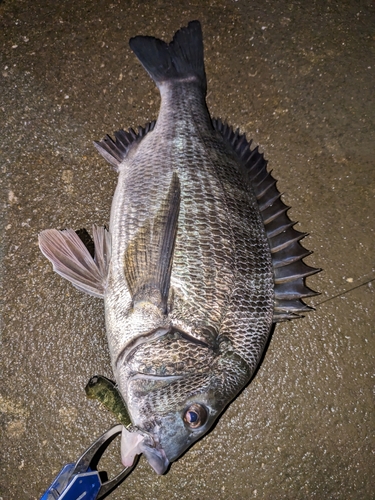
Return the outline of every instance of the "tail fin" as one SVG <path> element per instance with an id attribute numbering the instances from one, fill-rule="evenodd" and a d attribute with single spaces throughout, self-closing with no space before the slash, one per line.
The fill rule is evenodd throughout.
<path id="1" fill-rule="evenodd" d="M 147 36 L 139 36 L 130 39 L 129 45 L 158 87 L 167 81 L 178 80 L 187 80 L 196 81 L 203 89 L 206 93 L 206 78 L 204 66 L 202 33 L 201 26 L 199 21 L 192 21 L 185 27 L 176 32 L 172 41 L 168 44 L 161 40 Z"/>

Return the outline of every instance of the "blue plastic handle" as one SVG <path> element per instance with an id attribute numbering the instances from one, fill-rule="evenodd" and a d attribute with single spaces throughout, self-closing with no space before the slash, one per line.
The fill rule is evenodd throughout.
<path id="1" fill-rule="evenodd" d="M 98 471 L 89 469 L 84 473 L 80 473 L 72 476 L 72 472 L 76 464 L 74 463 L 69 463 L 64 466 L 49 488 L 47 490 L 42 496 L 40 500 L 95 500 L 102 485 Z"/>

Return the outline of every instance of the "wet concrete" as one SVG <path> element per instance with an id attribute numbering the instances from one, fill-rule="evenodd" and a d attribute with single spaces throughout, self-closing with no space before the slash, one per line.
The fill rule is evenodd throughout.
<path id="1" fill-rule="evenodd" d="M 131 500 L 175 498 L 220 499 L 367 499 L 374 498 L 374 412 L 371 375 L 374 367 L 374 247 L 375 31 L 375 3 L 362 1 L 183 1 L 171 9 L 170 2 L 87 1 L 69 2 L 6 0 L 0 3 L 1 84 L 0 105 L 1 116 L 2 250 L 1 258 L 2 312 L 1 450 L 0 499 L 37 499 L 64 463 L 75 459 L 99 435 L 114 423 L 112 417 L 84 396 L 84 385 L 95 372 L 111 376 L 101 300 L 83 295 L 55 274 L 37 247 L 37 234 L 45 228 L 90 228 L 91 223 L 107 224 L 116 175 L 97 154 L 91 142 L 119 128 L 140 125 L 156 117 L 159 103 L 158 92 L 127 46 L 129 37 L 144 33 L 170 39 L 176 29 L 193 19 L 201 19 L 204 32 L 209 106 L 214 116 L 221 116 L 253 137 L 265 152 L 294 218 L 301 221 L 298 228 L 310 233 L 304 244 L 315 251 L 307 263 L 324 268 L 324 272 L 309 279 L 310 286 L 323 292 L 311 302 L 317 310 L 301 321 L 279 325 L 255 380 L 226 411 L 216 428 L 180 459 L 165 476 L 158 477 L 143 459 L 129 478 L 110 498 Z M 120 456 L 115 446 L 108 459 L 111 468 Z"/>

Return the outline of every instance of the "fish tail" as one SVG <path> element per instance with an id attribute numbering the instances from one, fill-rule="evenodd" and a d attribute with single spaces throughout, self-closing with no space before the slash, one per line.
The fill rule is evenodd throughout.
<path id="1" fill-rule="evenodd" d="M 157 38 L 146 36 L 137 36 L 130 39 L 130 46 L 144 67 L 156 84 L 159 87 L 167 82 L 180 81 L 190 81 L 195 82 L 202 87 L 204 92 L 206 92 L 206 78 L 204 66 L 202 33 L 201 26 L 199 21 L 192 21 L 185 27 L 178 30 L 169 44 Z"/>

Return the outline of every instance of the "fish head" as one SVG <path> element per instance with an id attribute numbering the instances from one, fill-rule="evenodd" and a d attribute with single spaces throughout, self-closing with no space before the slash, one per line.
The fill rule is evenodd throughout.
<path id="1" fill-rule="evenodd" d="M 127 407 L 133 423 L 132 433 L 124 429 L 122 445 L 122 458 L 125 466 L 130 466 L 135 454 L 143 453 L 150 464 L 158 474 L 163 474 L 171 463 L 181 456 L 186 450 L 210 429 L 223 408 L 220 401 L 210 387 L 210 376 L 178 378 L 174 380 L 152 380 L 144 378 L 137 378 L 129 382 L 127 390 Z M 189 390 L 188 386 L 194 384 L 195 391 Z"/>
<path id="2" fill-rule="evenodd" d="M 169 344 L 165 351 L 140 345 L 140 351 L 124 367 L 124 376 L 119 371 L 118 384 L 127 406 L 133 425 L 132 432 L 124 431 L 122 446 L 122 458 L 125 466 L 131 465 L 134 454 L 143 453 L 150 464 L 158 474 L 163 474 L 171 463 L 177 459 L 198 440 L 209 431 L 221 413 L 246 382 L 248 371 L 242 360 L 225 353 L 214 352 L 206 346 L 196 345 L 187 342 L 183 339 L 171 341 L 165 338 L 155 340 L 155 344 Z M 129 367 L 133 368 L 138 367 L 137 371 L 131 371 L 129 376 Z"/>

